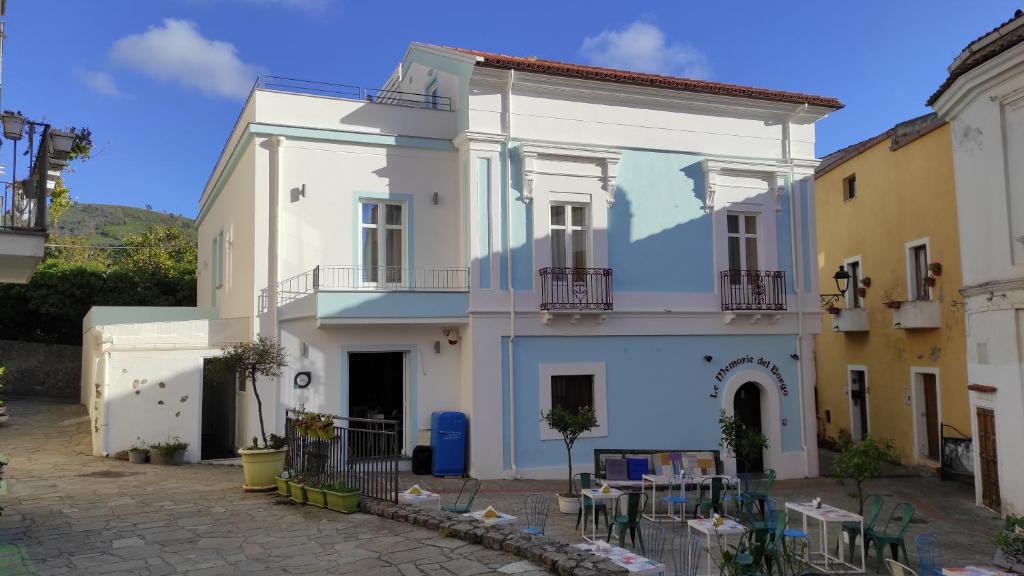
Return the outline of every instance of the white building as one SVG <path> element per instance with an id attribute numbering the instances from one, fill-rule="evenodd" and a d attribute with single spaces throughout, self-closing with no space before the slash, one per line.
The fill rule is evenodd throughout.
<path id="1" fill-rule="evenodd" d="M 1024 41 L 1024 15 L 1019 9 L 1013 18 L 969 44 L 948 68 L 949 77 L 927 103 L 952 125 L 952 131 L 964 287 L 961 291 L 966 305 L 968 374 L 975 450 L 976 492 L 977 502 L 1004 513 L 1024 513 L 1024 462 L 1016 444 L 1024 435 L 1024 289 L 1024 161 Z"/>
<path id="2" fill-rule="evenodd" d="M 203 382 L 201 359 L 241 334 L 279 335 L 291 362 L 277 383 L 261 382 L 269 427 L 281 431 L 286 406 L 352 416 L 382 415 L 402 421 L 403 453 L 428 440 L 431 412 L 456 409 L 469 415 L 469 467 L 475 477 L 561 477 L 565 468 L 564 446 L 539 419 L 553 404 L 594 406 L 600 426 L 578 442 L 576 458 L 586 470 L 592 449 L 718 449 L 718 413 L 724 408 L 763 430 L 770 442 L 761 464 L 785 477 L 817 476 L 812 336 L 820 327 L 813 216 L 814 125 L 842 103 L 832 98 L 649 75 L 413 43 L 383 90 L 366 92 L 338 86 L 266 79 L 251 93 L 199 201 L 199 306 L 174 319 L 167 310 L 95 310 L 85 325 L 83 397 L 94 417 L 96 454 L 125 450 L 138 437 L 150 442 L 176 435 L 191 443 L 190 460 L 225 455 L 254 435 L 251 389 L 215 396 Z"/>

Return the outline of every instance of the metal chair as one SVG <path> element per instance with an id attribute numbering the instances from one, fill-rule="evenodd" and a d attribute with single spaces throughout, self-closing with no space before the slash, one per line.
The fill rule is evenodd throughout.
<path id="1" fill-rule="evenodd" d="M 684 533 L 675 537 L 673 543 L 674 576 L 696 576 L 698 572 L 700 561 L 706 554 L 706 549 L 704 544 L 698 536 Z"/>
<path id="2" fill-rule="evenodd" d="M 639 549 L 641 554 L 647 558 L 656 562 L 660 563 L 663 557 L 665 542 L 665 529 L 658 523 L 645 519 L 640 522 L 638 527 L 639 539 Z"/>
<path id="3" fill-rule="evenodd" d="M 641 492 L 632 492 L 619 495 L 616 501 L 616 514 L 611 518 L 612 522 L 608 529 L 606 540 L 610 541 L 612 532 L 617 527 L 620 544 L 625 546 L 625 538 L 627 528 L 634 547 L 636 543 L 636 530 L 643 510 L 647 508 L 648 494 Z M 624 507 L 621 501 L 626 498 Z"/>
<path id="4" fill-rule="evenodd" d="M 581 499 L 581 504 L 577 515 L 576 528 L 579 529 L 581 521 L 585 523 L 588 512 L 598 515 L 595 520 L 599 518 L 602 513 L 604 514 L 605 526 L 607 528 L 609 523 L 606 504 L 600 501 L 596 502 L 590 499 Z M 590 473 L 578 473 L 573 476 L 573 486 L 577 495 L 583 489 L 588 489 L 592 487 L 593 483 L 593 475 Z"/>
<path id="5" fill-rule="evenodd" d="M 891 576 L 918 576 L 917 573 L 907 566 L 891 559 L 886 559 L 885 562 L 888 570 Z"/>
<path id="6" fill-rule="evenodd" d="M 544 535 L 550 501 L 547 495 L 539 494 L 531 494 L 526 497 L 522 517 L 525 525 L 520 527 L 520 531 L 529 534 L 540 535 Z"/>
<path id="7" fill-rule="evenodd" d="M 763 487 L 759 490 L 752 490 L 745 493 L 742 497 L 751 499 L 758 504 L 763 516 L 767 517 L 767 513 L 764 508 L 764 501 L 768 499 L 770 495 L 770 491 L 776 479 L 777 474 L 774 469 L 767 469 Z"/>
<path id="8" fill-rule="evenodd" d="M 919 564 L 920 576 L 942 576 L 942 571 L 941 550 L 938 545 L 937 541 L 933 535 L 926 533 L 918 535 L 915 541 L 919 559 Z"/>
<path id="9" fill-rule="evenodd" d="M 884 527 L 880 530 L 873 529 L 865 531 L 865 555 L 872 542 L 876 546 L 876 574 L 881 568 L 885 545 L 888 545 L 893 560 L 899 560 L 899 554 L 901 550 L 905 558 L 908 556 L 905 545 L 904 536 L 915 512 L 914 507 L 906 501 L 897 505 L 893 510 Z"/>
<path id="10" fill-rule="evenodd" d="M 714 513 L 722 514 L 722 495 L 724 479 L 720 476 L 714 476 L 702 479 L 698 489 L 698 501 L 695 510 L 695 515 L 704 518 L 710 517 Z"/>
<path id="11" fill-rule="evenodd" d="M 470 512 L 471 507 L 480 487 L 480 481 L 474 478 L 467 478 L 463 483 L 457 496 L 454 502 L 447 506 L 442 507 L 445 511 L 462 514 Z"/>
<path id="12" fill-rule="evenodd" d="M 883 505 L 883 498 L 879 495 L 869 495 L 864 500 L 861 507 L 861 514 L 863 517 L 863 529 L 865 534 L 874 529 L 876 523 Z M 849 544 L 848 553 L 848 560 L 852 561 L 857 541 L 861 533 L 861 524 L 857 522 L 843 522 L 842 529 L 847 535 Z M 837 540 L 837 555 L 841 542 Z"/>

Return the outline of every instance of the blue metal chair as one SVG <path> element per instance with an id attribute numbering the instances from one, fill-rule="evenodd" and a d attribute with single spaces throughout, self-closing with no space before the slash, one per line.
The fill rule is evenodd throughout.
<path id="1" fill-rule="evenodd" d="M 915 541 L 919 558 L 919 572 L 920 576 L 941 576 L 942 572 L 941 550 L 938 545 L 937 541 L 933 535 L 925 533 L 918 536 Z"/>
<path id="2" fill-rule="evenodd" d="M 674 576 L 696 576 L 698 572 L 700 562 L 702 557 L 706 555 L 706 549 L 704 544 L 698 536 L 682 533 L 675 537 L 673 543 Z"/>
<path id="3" fill-rule="evenodd" d="M 665 530 L 660 524 L 647 520 L 642 520 L 638 526 L 639 544 L 640 553 L 647 558 L 656 562 L 661 562 L 663 557 L 665 542 Z"/>
<path id="4" fill-rule="evenodd" d="M 550 501 L 548 496 L 540 494 L 531 494 L 526 497 L 522 518 L 525 525 L 520 526 L 520 531 L 529 534 L 540 535 L 544 535 Z"/>
<path id="5" fill-rule="evenodd" d="M 678 494 L 672 494 L 672 484 L 669 483 L 668 494 L 661 499 L 669 509 L 669 515 L 676 516 L 676 506 L 679 505 L 679 517 L 683 523 L 686 518 L 686 511 L 688 500 L 686 489 L 686 485 L 687 477 L 679 475 L 679 490 Z"/>

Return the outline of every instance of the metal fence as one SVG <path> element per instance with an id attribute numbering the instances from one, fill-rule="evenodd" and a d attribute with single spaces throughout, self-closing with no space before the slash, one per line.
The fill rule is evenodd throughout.
<path id="1" fill-rule="evenodd" d="M 285 77 L 264 75 L 259 77 L 256 87 L 261 89 L 351 99 L 377 103 L 452 111 L 452 98 L 435 94 L 424 94 L 394 90 L 365 88 L 360 86 L 305 80 Z"/>
<path id="2" fill-rule="evenodd" d="M 286 413 L 287 468 L 300 476 L 304 481 L 318 485 L 333 486 L 343 481 L 347 486 L 360 489 L 363 496 L 397 503 L 398 483 L 398 463 L 400 446 L 399 423 L 395 421 L 362 419 L 334 416 L 333 435 L 327 439 L 299 434 L 296 425 L 297 412 L 288 409 Z"/>
<path id="3" fill-rule="evenodd" d="M 973 446 L 972 438 L 968 436 L 952 425 L 942 423 L 941 428 L 942 432 L 941 443 L 941 470 L 942 478 L 962 481 L 973 484 L 974 479 Z"/>
<path id="4" fill-rule="evenodd" d="M 346 290 L 350 289 L 363 290 L 398 291 L 465 291 L 469 289 L 469 269 L 464 267 L 428 268 L 410 268 L 391 266 L 349 266 L 317 266 L 313 271 L 313 285 L 315 290 Z"/>
<path id="5" fill-rule="evenodd" d="M 541 310 L 548 311 L 562 310 L 566 311 L 579 310 L 591 310 L 604 311 L 613 309 L 612 268 L 568 268 L 552 267 L 539 270 L 541 285 Z"/>
<path id="6" fill-rule="evenodd" d="M 722 310 L 727 311 L 762 310 L 771 311 L 782 311 L 787 309 L 787 299 L 785 271 L 749 270 L 725 270 L 720 273 L 720 286 Z"/>

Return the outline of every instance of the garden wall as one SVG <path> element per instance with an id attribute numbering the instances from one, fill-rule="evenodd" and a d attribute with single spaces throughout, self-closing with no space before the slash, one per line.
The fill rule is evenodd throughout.
<path id="1" fill-rule="evenodd" d="M 0 340 L 0 364 L 7 369 L 2 382 L 4 386 L 3 394 L 9 396 L 36 396 L 78 402 L 80 397 L 81 379 L 81 346 L 49 344 L 4 340 Z"/>

